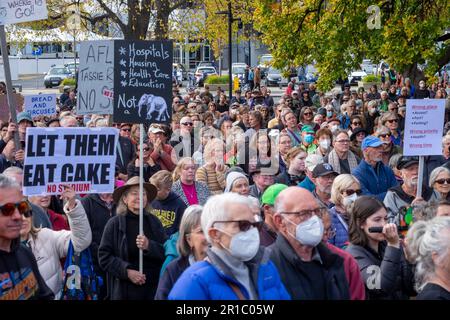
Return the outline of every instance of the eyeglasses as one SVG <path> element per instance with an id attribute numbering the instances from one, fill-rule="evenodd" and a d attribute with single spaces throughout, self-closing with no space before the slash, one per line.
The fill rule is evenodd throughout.
<path id="1" fill-rule="evenodd" d="M 314 215 L 316 215 L 321 218 L 328 210 L 327 208 L 321 207 L 319 208 L 312 209 L 310 210 L 306 210 L 295 212 L 278 212 L 281 214 L 296 215 L 302 219 L 303 220 L 309 219 L 310 218 Z"/>
<path id="2" fill-rule="evenodd" d="M 187 122 L 185 123 L 181 123 L 182 125 L 187 126 L 193 126 L 193 123 L 191 122 Z"/>
<path id="3" fill-rule="evenodd" d="M 388 138 L 392 135 L 388 133 L 389 134 L 380 134 L 379 137 L 382 138 Z"/>
<path id="4" fill-rule="evenodd" d="M 341 193 L 345 193 L 349 196 L 352 195 L 356 193 L 358 195 L 360 195 L 362 193 L 361 189 L 355 189 L 357 190 L 352 189 L 349 189 L 345 190 Z"/>
<path id="5" fill-rule="evenodd" d="M 353 125 L 360 125 L 363 123 L 359 122 L 352 122 Z"/>
<path id="6" fill-rule="evenodd" d="M 23 215 L 28 218 L 32 216 L 32 214 L 31 207 L 27 201 L 20 201 L 22 202 L 14 203 L 7 203 L 1 206 L 0 205 L 0 210 L 3 216 L 11 216 L 14 214 L 16 207 L 22 216 Z"/>
<path id="7" fill-rule="evenodd" d="M 310 112 L 305 112 L 304 115 L 311 115 L 314 113 Z"/>
<path id="8" fill-rule="evenodd" d="M 244 232 L 249 230 L 253 227 L 255 227 L 259 230 L 257 231 L 261 230 L 263 224 L 262 221 L 256 222 L 251 222 L 247 220 L 232 220 L 230 221 L 216 221 L 212 224 L 214 225 L 216 223 L 233 223 L 231 222 L 237 223 L 240 231 Z"/>
<path id="9" fill-rule="evenodd" d="M 123 131 L 129 132 L 132 130 L 130 129 L 125 129 L 127 128 L 123 129 L 125 128 L 120 129 Z"/>
<path id="10" fill-rule="evenodd" d="M 391 123 L 395 123 L 393 122 L 397 123 L 399 121 L 396 119 L 389 119 L 391 120 L 387 120 L 387 122 Z"/>
<path id="11" fill-rule="evenodd" d="M 446 178 L 448 179 L 439 179 L 435 181 L 436 183 L 441 184 L 445 184 L 443 183 L 450 184 L 450 178 Z"/>
<path id="12" fill-rule="evenodd" d="M 337 140 L 334 142 L 346 144 L 350 142 L 350 140 Z"/>

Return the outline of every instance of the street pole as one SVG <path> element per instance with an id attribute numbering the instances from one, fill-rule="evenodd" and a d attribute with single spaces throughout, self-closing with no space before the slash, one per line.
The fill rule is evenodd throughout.
<path id="1" fill-rule="evenodd" d="M 39 74 L 38 64 L 39 58 L 37 52 L 36 54 L 36 74 Z M 36 80 L 36 89 L 39 89 L 39 77 L 37 77 Z"/>
<path id="2" fill-rule="evenodd" d="M 231 5 L 231 0 L 229 0 L 228 3 L 228 31 L 229 51 L 229 69 L 229 101 L 231 101 L 232 97 L 232 72 L 231 74 L 232 68 L 232 29 L 233 17 Z"/>
<path id="3" fill-rule="evenodd" d="M 74 56 L 74 63 L 75 73 L 76 71 L 76 42 L 75 29 L 74 31 L 74 35 L 73 33 L 74 39 L 74 44 L 73 48 Z"/>
<path id="4" fill-rule="evenodd" d="M 14 123 L 18 126 L 17 121 L 16 106 L 16 102 L 13 95 L 12 88 L 11 72 L 10 68 L 8 51 L 7 46 L 6 35 L 4 25 L 0 25 L 0 38 L 1 54 L 2 54 L 4 70 L 6 86 L 8 104 L 10 112 L 11 120 Z M 14 133 L 14 142 L 16 151 L 21 149 L 18 132 L 18 127 Z"/>

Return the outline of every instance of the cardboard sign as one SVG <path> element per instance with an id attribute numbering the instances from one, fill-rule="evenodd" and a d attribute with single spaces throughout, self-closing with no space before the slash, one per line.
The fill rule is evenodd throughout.
<path id="1" fill-rule="evenodd" d="M 7 121 L 5 122 L 9 121 L 10 117 L 10 112 L 7 100 L 7 98 L 6 94 L 0 94 L 0 120 Z M 22 111 L 22 107 L 24 103 L 24 97 L 20 94 L 14 93 L 16 94 L 13 94 L 15 101 L 16 109 L 16 113 L 18 113 Z"/>
<path id="2" fill-rule="evenodd" d="M 38 95 L 29 95 L 25 96 L 25 111 L 29 112 L 32 118 L 43 116 L 50 116 L 56 114 L 56 94 L 42 94 Z"/>
<path id="3" fill-rule="evenodd" d="M 114 71 L 114 41 L 107 41 L 92 41 L 82 42 L 80 48 L 80 60 L 78 80 L 77 114 L 83 115 L 86 114 L 113 114 Z"/>
<path id="4" fill-rule="evenodd" d="M 44 20 L 48 18 L 48 14 L 47 9 L 46 0 L 2 0 L 0 3 L 0 25 L 13 24 L 33 21 L 40 20 Z"/>
<path id="5" fill-rule="evenodd" d="M 404 138 L 404 150 L 403 154 L 407 156 L 417 156 L 442 155 L 442 140 L 445 112 L 445 99 L 410 99 L 406 101 L 406 112 Z"/>
<path id="6" fill-rule="evenodd" d="M 64 185 L 71 185 L 77 193 L 111 193 L 114 189 L 114 179 L 116 156 L 116 147 L 118 140 L 118 130 L 114 128 L 103 128 L 28 128 L 26 134 L 23 189 L 24 195 L 60 194 L 64 189 Z"/>
<path id="7" fill-rule="evenodd" d="M 172 77 L 173 43 L 170 41 L 129 41 L 121 40 L 115 42 L 115 64 L 114 87 L 115 91 L 114 96 L 114 122 L 140 123 L 169 123 L 171 118 L 172 110 Z"/>

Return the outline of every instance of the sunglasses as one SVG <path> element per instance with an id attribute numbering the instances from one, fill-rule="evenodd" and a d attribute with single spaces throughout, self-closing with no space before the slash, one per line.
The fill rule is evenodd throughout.
<path id="1" fill-rule="evenodd" d="M 362 192 L 361 189 L 355 189 L 357 190 L 351 189 L 346 189 L 348 190 L 344 190 L 342 193 L 346 192 L 345 193 L 349 196 L 352 195 L 356 193 L 357 195 L 361 195 Z"/>
<path id="2" fill-rule="evenodd" d="M 391 134 L 387 133 L 389 134 L 380 134 L 379 137 L 383 138 L 387 138 L 391 136 Z"/>
<path id="3" fill-rule="evenodd" d="M 356 125 L 361 125 L 361 122 L 354 122 L 351 124 Z"/>
<path id="4" fill-rule="evenodd" d="M 390 119 L 392 120 L 387 120 L 387 122 L 391 123 L 395 123 L 393 122 L 397 123 L 399 121 L 396 119 Z"/>
<path id="5" fill-rule="evenodd" d="M 439 179 L 435 181 L 436 183 L 441 184 L 445 184 L 443 183 L 450 184 L 450 178 L 446 178 L 448 179 Z"/>
<path id="6" fill-rule="evenodd" d="M 26 201 L 20 201 L 22 202 L 14 203 L 7 203 L 1 206 L 0 207 L 0 212 L 5 216 L 11 216 L 14 214 L 16 207 L 22 216 L 23 215 L 28 218 L 32 216 L 32 213 L 31 208 L 28 202 Z"/>
<path id="7" fill-rule="evenodd" d="M 193 123 L 189 122 L 185 122 L 187 123 L 182 123 L 182 125 L 187 126 L 193 126 Z"/>
<path id="8" fill-rule="evenodd" d="M 314 113 L 309 112 L 305 112 L 304 115 L 312 115 Z"/>
<path id="9" fill-rule="evenodd" d="M 212 224 L 214 225 L 214 223 L 237 223 L 240 231 L 244 232 L 249 230 L 253 227 L 256 227 L 258 230 L 259 232 L 261 229 L 263 224 L 262 221 L 256 222 L 251 222 L 247 220 L 233 220 L 231 221 L 216 221 Z"/>
<path id="10" fill-rule="evenodd" d="M 123 131 L 129 132 L 132 130 L 130 129 L 122 129 L 124 128 L 120 129 Z"/>

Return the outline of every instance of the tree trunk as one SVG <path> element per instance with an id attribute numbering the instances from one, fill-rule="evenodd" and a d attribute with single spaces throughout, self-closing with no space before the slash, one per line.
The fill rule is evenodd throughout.
<path id="1" fill-rule="evenodd" d="M 415 63 L 411 65 L 406 69 L 404 70 L 402 74 L 403 78 L 407 78 L 406 77 L 410 78 L 412 84 L 416 85 L 417 87 L 420 80 L 424 80 L 426 78 L 424 72 L 419 69 L 418 68 L 417 63 Z"/>
<path id="2" fill-rule="evenodd" d="M 160 40 L 165 40 L 169 38 L 169 16 L 171 12 L 170 11 L 170 2 L 166 0 L 157 0 L 156 3 L 157 10 L 155 26 L 154 35 L 155 33 L 155 39 Z"/>

